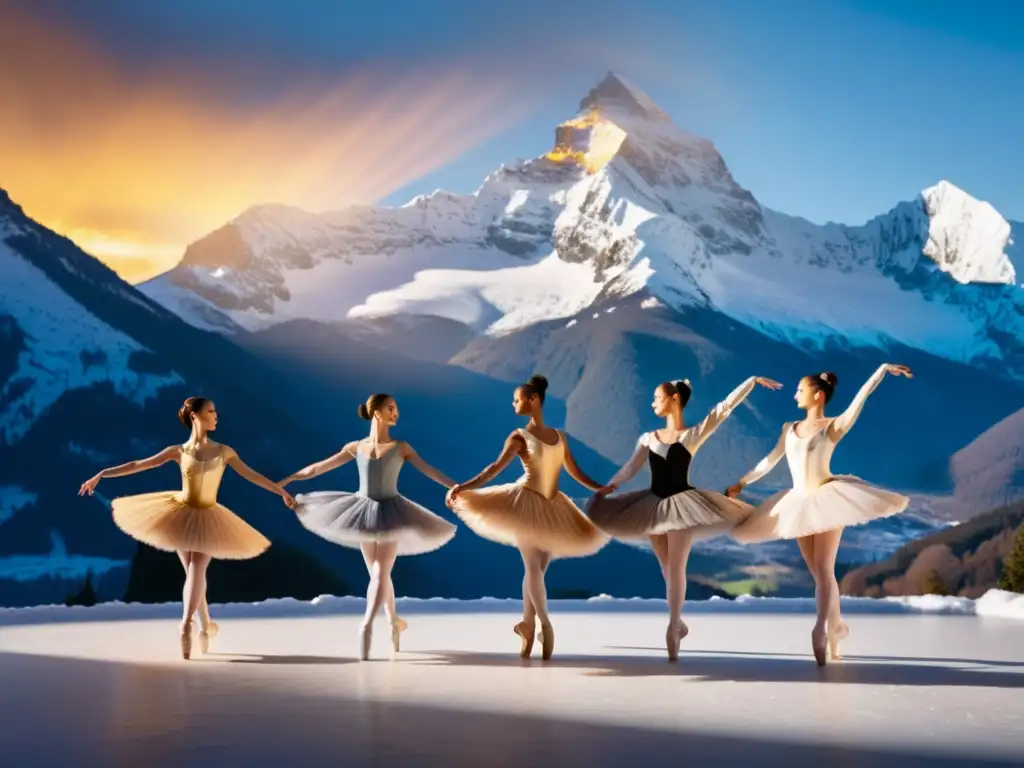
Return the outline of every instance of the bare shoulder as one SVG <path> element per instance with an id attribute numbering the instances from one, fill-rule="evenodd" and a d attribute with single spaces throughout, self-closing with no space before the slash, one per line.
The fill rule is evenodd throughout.
<path id="1" fill-rule="evenodd" d="M 180 444 L 176 444 L 167 447 L 161 451 L 158 455 L 168 460 L 179 462 L 184 452 L 184 447 Z"/>
<path id="2" fill-rule="evenodd" d="M 344 454 L 346 453 L 354 457 L 362 440 L 355 440 L 347 443 L 343 446 L 340 452 Z"/>
<path id="3" fill-rule="evenodd" d="M 225 444 L 219 444 L 220 451 L 220 455 L 225 461 L 229 461 L 233 459 L 238 458 L 238 454 L 234 449 L 229 446 Z"/>
<path id="4" fill-rule="evenodd" d="M 410 443 L 402 440 L 398 440 L 394 450 L 398 451 L 403 458 L 407 458 L 416 455 L 416 452 Z"/>

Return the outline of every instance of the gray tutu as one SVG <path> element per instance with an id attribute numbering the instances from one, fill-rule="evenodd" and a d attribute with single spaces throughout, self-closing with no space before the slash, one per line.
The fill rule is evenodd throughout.
<path id="1" fill-rule="evenodd" d="M 613 496 L 593 496 L 587 505 L 585 512 L 597 527 L 615 538 L 626 540 L 641 540 L 653 535 L 659 535 L 678 530 L 691 530 L 697 539 L 710 538 L 726 532 L 749 517 L 754 508 L 745 502 L 710 491 L 691 489 L 662 499 L 648 490 L 636 491 Z"/>
<path id="2" fill-rule="evenodd" d="M 296 495 L 297 515 L 303 526 L 317 535 L 338 545 L 355 548 L 367 542 L 398 542 L 398 555 L 416 555 L 436 550 L 452 539 L 456 532 L 456 526 L 421 506 L 399 495 L 383 500 L 375 500 L 363 495 L 345 492 L 324 491 Z"/>

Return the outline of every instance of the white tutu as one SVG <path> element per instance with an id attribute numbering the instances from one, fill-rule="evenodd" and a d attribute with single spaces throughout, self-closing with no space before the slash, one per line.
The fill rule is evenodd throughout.
<path id="1" fill-rule="evenodd" d="M 877 488 L 852 475 L 838 475 L 819 487 L 806 492 L 790 490 L 775 494 L 755 509 L 748 519 L 730 531 L 731 537 L 742 543 L 752 543 L 782 539 L 794 539 L 846 527 L 859 525 L 901 513 L 906 509 L 909 499 L 903 495 Z"/>

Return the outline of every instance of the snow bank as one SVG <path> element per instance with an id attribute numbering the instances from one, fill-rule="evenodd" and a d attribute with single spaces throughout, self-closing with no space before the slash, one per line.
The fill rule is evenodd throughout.
<path id="1" fill-rule="evenodd" d="M 843 612 L 850 614 L 921 614 L 954 615 L 1024 619 L 1024 595 L 997 590 L 991 590 L 977 600 L 962 597 L 922 596 L 880 598 L 842 597 Z M 173 618 L 180 616 L 180 603 L 148 604 L 110 602 L 91 607 L 54 605 L 0 609 L 0 626 L 45 623 L 93 621 L 118 621 Z M 215 605 L 212 610 L 216 618 L 291 617 L 334 615 L 358 615 L 364 611 L 365 601 L 362 597 L 322 595 L 307 602 L 287 597 L 255 603 L 234 603 Z M 708 613 L 725 614 L 814 614 L 814 598 L 780 598 L 743 596 L 733 600 L 714 597 L 709 600 L 687 602 L 685 612 L 692 614 Z M 473 600 L 442 598 L 398 598 L 399 611 L 406 614 L 513 613 L 521 611 L 521 600 L 511 598 L 484 598 Z M 549 600 L 552 612 L 607 613 L 661 612 L 665 610 L 664 599 L 620 598 L 603 595 L 585 600 Z"/>

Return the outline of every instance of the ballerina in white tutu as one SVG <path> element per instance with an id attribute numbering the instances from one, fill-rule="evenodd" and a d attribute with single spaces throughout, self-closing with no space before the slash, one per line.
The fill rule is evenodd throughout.
<path id="1" fill-rule="evenodd" d="M 731 537 L 745 543 L 782 539 L 796 539 L 815 583 L 817 618 L 812 634 L 812 650 L 819 666 L 825 666 L 827 649 L 833 659 L 840 659 L 838 645 L 850 632 L 841 616 L 838 584 L 835 577 L 835 563 L 843 528 L 900 513 L 906 509 L 909 500 L 902 495 L 874 487 L 855 476 L 831 474 L 830 461 L 836 445 L 854 425 L 868 397 L 887 374 L 913 378 L 908 367 L 884 363 L 864 384 L 847 409 L 839 417 L 825 418 L 824 408 L 833 395 L 837 382 L 836 374 L 828 372 L 806 377 L 799 383 L 795 397 L 798 406 L 807 412 L 804 421 L 785 423 L 776 447 L 736 484 L 725 492 L 734 498 L 747 486 L 764 476 L 785 456 L 792 476 L 793 489 L 771 496 L 745 521 L 730 532 Z"/>
<path id="2" fill-rule="evenodd" d="M 456 526 L 399 494 L 396 486 L 401 468 L 405 462 L 447 489 L 455 483 L 445 475 L 423 461 L 408 443 L 392 439 L 388 430 L 398 422 L 399 410 L 393 397 L 380 393 L 371 396 L 358 410 L 360 417 L 371 422 L 369 438 L 349 443 L 333 456 L 299 470 L 280 483 L 283 488 L 292 481 L 309 479 L 356 460 L 361 484 L 357 493 L 327 491 L 296 495 L 298 518 L 308 530 L 336 544 L 361 550 L 370 576 L 364 620 L 360 627 L 360 659 L 367 660 L 371 644 L 373 621 L 382 605 L 390 625 L 392 644 L 396 652 L 400 650 L 400 635 L 408 626 L 397 614 L 391 572 L 397 556 L 426 553 L 440 548 L 455 536 Z"/>
<path id="3" fill-rule="evenodd" d="M 663 572 L 670 617 L 666 638 L 669 661 L 677 661 L 680 643 L 689 631 L 681 616 L 686 590 L 686 570 L 692 541 L 720 534 L 746 519 L 753 509 L 751 505 L 711 491 L 697 489 L 689 484 L 689 469 L 693 458 L 704 443 L 758 385 L 774 390 L 781 389 L 781 383 L 761 377 L 749 377 L 695 426 L 685 427 L 683 413 L 693 391 L 688 380 L 664 382 L 655 389 L 652 405 L 655 415 L 666 419 L 664 429 L 642 434 L 631 458 L 605 486 L 598 490 L 587 505 L 586 513 L 601 530 L 617 538 L 628 540 L 649 540 Z M 618 487 L 636 475 L 647 459 L 652 473 L 650 489 L 610 496 Z"/>

